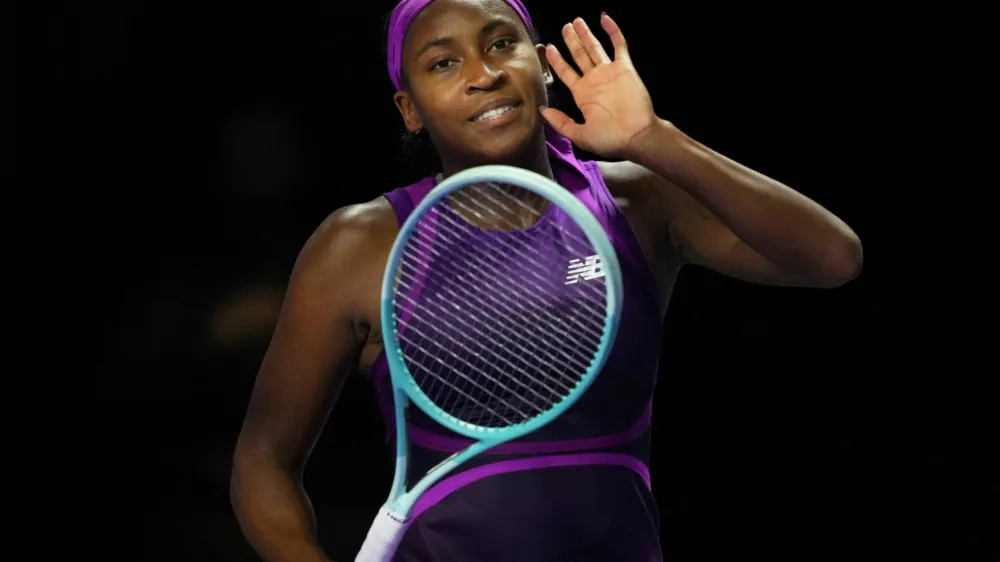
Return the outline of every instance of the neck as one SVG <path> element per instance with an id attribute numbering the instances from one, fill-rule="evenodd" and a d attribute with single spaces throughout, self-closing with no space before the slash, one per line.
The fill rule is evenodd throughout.
<path id="1" fill-rule="evenodd" d="M 522 152 L 509 158 L 488 161 L 484 160 L 454 159 L 442 160 L 443 172 L 439 177 L 439 181 L 469 168 L 486 165 L 508 165 L 532 171 L 554 181 L 554 177 L 548 152 L 548 148 L 545 141 L 544 132 L 540 132 L 536 140 Z"/>

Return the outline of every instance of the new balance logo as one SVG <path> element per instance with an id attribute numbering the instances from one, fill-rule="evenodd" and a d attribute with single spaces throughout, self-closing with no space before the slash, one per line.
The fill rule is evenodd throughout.
<path id="1" fill-rule="evenodd" d="M 566 282 L 567 285 L 577 283 L 581 278 L 586 281 L 602 277 L 605 275 L 600 259 L 598 255 L 594 255 L 586 258 L 582 263 L 579 259 L 570 259 Z"/>

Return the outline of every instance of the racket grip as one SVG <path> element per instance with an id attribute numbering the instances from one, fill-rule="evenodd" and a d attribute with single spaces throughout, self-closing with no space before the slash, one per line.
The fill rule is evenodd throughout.
<path id="1" fill-rule="evenodd" d="M 397 547 L 410 523 L 408 519 L 401 517 L 387 506 L 383 506 L 376 517 L 362 546 L 354 562 L 390 562 L 396 551 Z"/>

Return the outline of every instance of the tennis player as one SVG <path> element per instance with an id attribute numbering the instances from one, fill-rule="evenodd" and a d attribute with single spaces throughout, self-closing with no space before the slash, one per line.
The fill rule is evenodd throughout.
<path id="1" fill-rule="evenodd" d="M 555 46 L 538 44 L 529 13 L 519 0 L 402 0 L 390 16 L 387 41 L 388 72 L 397 91 L 393 97 L 408 132 L 426 131 L 439 157 L 442 171 L 371 201 L 334 211 L 305 245 L 294 268 L 274 337 L 261 367 L 235 455 L 231 499 L 246 537 L 265 560 L 305 562 L 327 560 L 317 541 L 313 511 L 302 483 L 303 468 L 348 373 L 356 366 L 372 380 L 392 438 L 394 431 L 388 370 L 380 343 L 379 292 L 385 262 L 401 222 L 441 179 L 478 164 L 515 165 L 549 177 L 577 196 L 601 222 L 619 255 L 624 285 L 624 307 L 615 346 L 600 376 L 576 405 L 537 433 L 478 456 L 435 485 L 422 499 L 394 560 L 410 562 L 632 562 L 661 560 L 658 517 L 649 482 L 651 399 L 657 375 L 662 321 L 679 268 L 691 262 L 749 282 L 789 286 L 836 287 L 856 277 L 862 265 L 862 247 L 856 234 L 833 214 L 789 187 L 710 150 L 655 113 L 650 96 L 630 60 L 625 38 L 613 19 L 602 14 L 598 22 L 615 49 L 607 54 L 585 21 L 578 18 L 561 29 L 568 61 Z M 416 408 L 410 408 L 411 474 L 420 475 L 469 442 L 436 426 Z M 579 124 L 548 104 L 547 87 L 557 78 L 567 86 L 585 121 Z M 599 274 L 599 264 L 551 264 L 566 270 L 568 280 Z M 574 154 L 572 144 L 613 161 L 581 161 Z"/>

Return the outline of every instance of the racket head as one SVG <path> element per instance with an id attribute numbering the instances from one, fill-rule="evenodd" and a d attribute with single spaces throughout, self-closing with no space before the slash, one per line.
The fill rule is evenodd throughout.
<path id="1" fill-rule="evenodd" d="M 621 273 L 617 255 L 602 226 L 585 205 L 568 190 L 539 174 L 520 168 L 502 165 L 487 165 L 467 169 L 446 179 L 429 192 L 403 224 L 391 250 L 384 275 L 381 296 L 381 320 L 385 353 L 393 385 L 436 422 L 457 433 L 482 442 L 498 444 L 537 430 L 559 416 L 574 404 L 592 383 L 603 367 L 613 346 L 617 333 L 623 297 Z M 400 335 L 396 330 L 400 325 L 396 304 L 397 288 L 401 279 L 400 268 L 405 259 L 407 246 L 429 213 L 439 207 L 442 200 L 467 186 L 487 182 L 506 184 L 526 189 L 544 198 L 573 221 L 599 259 L 603 273 L 603 294 L 601 300 L 604 307 L 599 333 L 592 333 L 593 352 L 587 360 L 576 364 L 583 367 L 566 393 L 546 409 L 520 422 L 499 426 L 474 423 L 460 418 L 443 408 L 419 384 L 408 366 Z"/>

